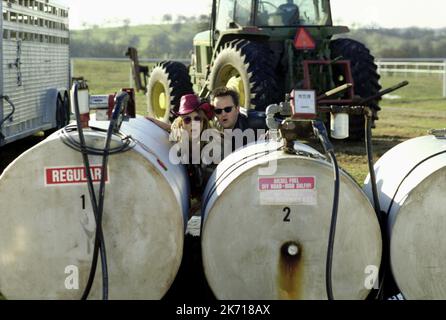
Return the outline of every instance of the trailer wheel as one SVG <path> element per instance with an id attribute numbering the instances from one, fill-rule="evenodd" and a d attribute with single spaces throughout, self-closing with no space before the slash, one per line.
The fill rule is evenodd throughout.
<path id="1" fill-rule="evenodd" d="M 69 101 L 68 94 L 67 92 L 64 93 L 62 98 L 62 93 L 59 92 L 57 95 L 56 104 L 56 109 L 55 113 L 56 121 L 56 127 L 52 128 L 53 129 L 46 130 L 43 132 L 45 138 L 68 125 L 70 120 L 70 105 Z"/>
<path id="2" fill-rule="evenodd" d="M 70 110 L 68 94 L 66 92 L 62 98 L 62 94 L 58 94 L 57 100 L 56 113 L 56 117 L 57 129 L 60 129 L 64 127 L 69 124 L 70 118 Z"/>
<path id="3" fill-rule="evenodd" d="M 351 69 L 354 82 L 354 88 L 355 94 L 365 98 L 372 96 L 378 93 L 382 88 L 379 82 L 380 77 L 377 71 L 377 66 L 374 61 L 374 57 L 370 53 L 370 52 L 362 43 L 349 39 L 338 39 L 331 42 L 331 53 L 332 59 L 342 56 L 343 59 L 350 60 L 351 64 Z M 363 116 L 355 115 L 350 116 L 350 140 L 357 141 L 363 140 L 365 135 L 365 120 Z M 379 106 L 379 98 L 369 104 L 374 113 L 374 120 L 378 120 L 378 111 L 381 110 Z"/>
<path id="4" fill-rule="evenodd" d="M 240 94 L 240 105 L 248 109 L 255 109 L 259 111 L 264 111 L 268 105 L 278 102 L 281 98 L 278 93 L 277 76 L 271 63 L 272 59 L 272 54 L 270 50 L 266 45 L 248 40 L 233 40 L 225 44 L 220 50 L 212 66 L 209 78 L 210 89 L 213 90 L 216 88 L 224 86 L 233 88 Z"/>
<path id="5" fill-rule="evenodd" d="M 178 111 L 182 95 L 193 93 L 191 81 L 186 66 L 182 63 L 170 61 L 163 61 L 155 66 L 151 71 L 147 87 L 147 92 L 148 114 L 160 120 L 167 122 L 171 119 L 170 110 Z"/>

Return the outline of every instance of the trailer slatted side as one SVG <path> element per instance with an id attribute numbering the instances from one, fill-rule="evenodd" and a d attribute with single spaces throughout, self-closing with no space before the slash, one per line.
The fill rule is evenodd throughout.
<path id="1" fill-rule="evenodd" d="M 2 37 L 0 59 L 0 94 L 9 96 L 16 106 L 16 111 L 11 119 L 5 122 L 0 129 L 5 139 L 0 139 L 0 146 L 41 130 L 48 130 L 56 127 L 56 105 L 58 92 L 66 93 L 70 84 L 69 32 L 68 27 L 68 9 L 52 2 L 36 0 L 9 0 L 0 2 L 3 18 L 0 24 Z M 0 105 L 0 122 L 11 110 L 10 106 L 1 100 Z"/>

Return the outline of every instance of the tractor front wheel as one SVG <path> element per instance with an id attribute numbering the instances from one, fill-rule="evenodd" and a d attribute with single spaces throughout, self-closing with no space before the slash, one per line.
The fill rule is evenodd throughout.
<path id="1" fill-rule="evenodd" d="M 212 66 L 209 81 L 211 90 L 225 86 L 234 89 L 240 94 L 240 105 L 248 109 L 255 109 L 259 111 L 264 111 L 269 105 L 280 101 L 281 97 L 278 97 L 278 91 L 277 78 L 272 65 L 271 50 L 264 44 L 248 40 L 232 40 L 221 47 Z"/>
<path id="2" fill-rule="evenodd" d="M 171 118 L 171 110 L 178 111 L 182 95 L 193 93 L 193 90 L 189 74 L 185 65 L 179 62 L 167 61 L 163 61 L 155 66 L 151 71 L 147 87 L 147 93 L 148 111 L 149 115 L 163 121 L 168 122 Z"/>

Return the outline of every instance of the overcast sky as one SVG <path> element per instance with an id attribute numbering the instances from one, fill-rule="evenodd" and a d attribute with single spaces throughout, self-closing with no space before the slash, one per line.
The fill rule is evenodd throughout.
<path id="1" fill-rule="evenodd" d="M 334 20 L 345 25 L 360 25 L 364 26 L 377 25 L 384 27 L 407 27 L 414 26 L 418 27 L 439 28 L 446 27 L 446 0 L 338 0 L 331 0 Z M 189 16 L 209 13 L 211 0 L 128 0 L 124 1 L 108 0 L 55 0 L 70 7 L 70 28 L 75 29 L 81 28 L 84 23 L 91 25 L 112 24 L 121 25 L 123 20 L 127 18 L 131 20 L 132 24 L 147 24 L 159 22 L 163 14 L 169 13 L 175 16 L 179 14 Z M 294 0 L 298 2 L 303 0 Z"/>

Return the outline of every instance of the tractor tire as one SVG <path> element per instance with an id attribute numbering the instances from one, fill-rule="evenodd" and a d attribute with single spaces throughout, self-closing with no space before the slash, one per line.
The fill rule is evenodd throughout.
<path id="1" fill-rule="evenodd" d="M 330 42 L 331 52 L 331 58 L 334 59 L 341 56 L 345 60 L 349 60 L 351 63 L 351 68 L 354 86 L 355 95 L 358 95 L 363 98 L 367 98 L 376 94 L 380 91 L 382 87 L 379 83 L 380 76 L 377 71 L 377 66 L 374 61 L 374 57 L 371 55 L 369 50 L 361 43 L 351 39 L 338 39 Z M 365 118 L 361 115 L 350 115 L 350 135 L 349 140 L 354 141 L 360 141 L 364 140 L 365 134 Z M 379 106 L 379 101 L 382 99 L 377 99 L 368 104 L 373 111 L 374 115 L 374 120 L 378 120 L 377 113 L 381 110 Z"/>
<path id="2" fill-rule="evenodd" d="M 194 93 L 188 71 L 185 65 L 179 62 L 167 61 L 163 61 L 155 66 L 151 71 L 147 87 L 147 92 L 148 114 L 156 118 L 165 122 L 169 122 L 172 118 L 171 110 L 178 111 L 182 95 Z"/>
<path id="3" fill-rule="evenodd" d="M 272 54 L 269 48 L 264 44 L 248 40 L 232 40 L 221 47 L 213 63 L 209 77 L 209 88 L 213 90 L 219 87 L 226 86 L 234 89 L 240 94 L 240 105 L 248 109 L 254 109 L 258 111 L 264 111 L 271 104 L 281 101 L 285 97 L 280 97 L 278 85 L 277 76 L 271 63 L 272 59 Z"/>

